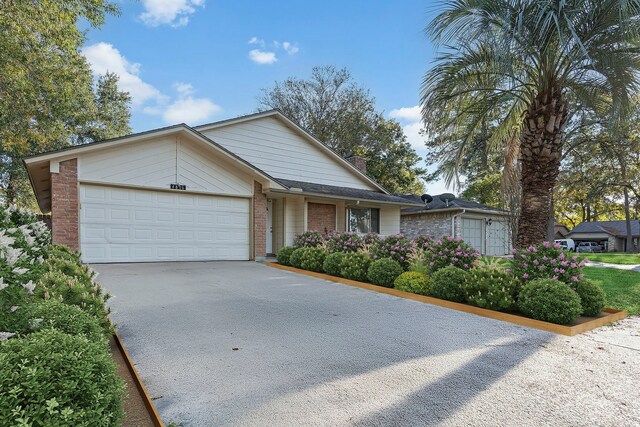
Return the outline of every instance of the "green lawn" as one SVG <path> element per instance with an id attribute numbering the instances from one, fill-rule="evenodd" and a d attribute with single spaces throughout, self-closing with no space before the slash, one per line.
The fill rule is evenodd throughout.
<path id="1" fill-rule="evenodd" d="M 611 253 L 585 253 L 579 255 L 583 258 L 586 258 L 590 261 L 597 262 L 601 262 L 614 264 L 618 264 L 631 265 L 640 264 L 640 254 Z"/>
<path id="2" fill-rule="evenodd" d="M 640 314 L 640 272 L 624 270 L 620 270 L 612 268 L 586 267 L 584 269 L 585 277 L 592 280 L 602 286 L 605 291 L 607 296 L 606 303 L 607 307 L 626 310 L 630 314 Z"/>

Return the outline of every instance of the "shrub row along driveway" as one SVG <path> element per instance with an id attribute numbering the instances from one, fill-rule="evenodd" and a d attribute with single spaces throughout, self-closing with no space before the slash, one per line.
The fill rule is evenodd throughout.
<path id="1" fill-rule="evenodd" d="M 578 424 L 629 425 L 640 422 L 640 404 L 636 396 L 640 379 L 639 351 L 607 339 L 615 328 L 568 338 L 426 304 L 291 273 L 250 262 L 215 262 L 106 265 L 95 266 L 105 287 L 114 294 L 112 317 L 164 421 L 177 420 L 187 426 L 226 425 L 426 425 L 437 423 L 448 425 L 574 425 Z"/>

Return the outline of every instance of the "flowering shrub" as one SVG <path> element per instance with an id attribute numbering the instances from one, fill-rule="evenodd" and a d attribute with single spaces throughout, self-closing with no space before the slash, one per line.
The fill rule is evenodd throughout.
<path id="1" fill-rule="evenodd" d="M 325 241 L 327 252 L 330 253 L 343 252 L 341 253 L 358 252 L 363 248 L 365 244 L 362 237 L 360 237 L 357 233 L 349 232 L 343 232 L 333 231 L 327 235 Z"/>
<path id="2" fill-rule="evenodd" d="M 294 239 L 293 245 L 294 249 L 305 248 L 312 248 L 324 245 L 324 237 L 320 232 L 316 231 L 307 231 L 303 233 L 298 235 Z"/>
<path id="3" fill-rule="evenodd" d="M 471 268 L 480 255 L 479 252 L 474 249 L 460 238 L 455 238 L 447 236 L 441 239 L 428 242 L 424 251 L 425 261 L 430 268 L 432 272 L 434 272 L 445 267 L 452 266 L 467 270 Z"/>
<path id="4" fill-rule="evenodd" d="M 397 277 L 394 283 L 394 288 L 403 291 L 424 295 L 428 295 L 430 292 L 430 279 L 428 275 L 415 271 L 403 272 L 399 277 Z"/>
<path id="5" fill-rule="evenodd" d="M 585 260 L 580 260 L 578 255 L 572 255 L 560 249 L 560 244 L 550 244 L 548 241 L 541 244 L 518 250 L 513 251 L 514 254 L 509 271 L 513 273 L 516 278 L 523 282 L 528 282 L 535 279 L 544 278 L 555 279 L 567 284 L 575 288 L 577 282 L 585 276 L 582 273 L 582 268 L 585 264 Z"/>
<path id="6" fill-rule="evenodd" d="M 372 258 L 377 259 L 389 258 L 399 263 L 405 271 L 409 266 L 409 254 L 414 250 L 413 242 L 401 234 L 397 235 L 390 235 L 380 239 L 379 241 L 371 246 L 370 251 Z"/>
<path id="7" fill-rule="evenodd" d="M 498 311 L 502 311 L 511 309 L 515 307 L 516 292 L 518 287 L 517 279 L 509 273 L 493 268 L 473 268 L 466 274 L 463 287 L 466 301 L 470 304 L 480 307 Z"/>
<path id="8" fill-rule="evenodd" d="M 370 282 L 377 285 L 388 287 L 392 287 L 396 278 L 403 272 L 402 268 L 398 262 L 387 258 L 383 258 L 372 262 L 367 273 L 367 277 Z"/>
<path id="9" fill-rule="evenodd" d="M 363 234 L 362 239 L 363 241 L 365 246 L 371 246 L 377 244 L 381 239 L 380 235 L 376 233 L 368 233 L 364 235 Z"/>
<path id="10" fill-rule="evenodd" d="M 423 235 L 415 239 L 414 240 L 414 246 L 420 250 L 426 250 L 433 240 L 429 236 Z"/>

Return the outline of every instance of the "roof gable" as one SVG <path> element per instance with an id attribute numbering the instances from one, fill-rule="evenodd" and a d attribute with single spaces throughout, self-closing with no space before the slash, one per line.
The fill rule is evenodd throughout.
<path id="1" fill-rule="evenodd" d="M 604 233 L 616 236 L 623 237 L 627 235 L 626 228 L 626 220 L 616 220 L 614 221 L 600 221 L 582 222 L 572 229 L 569 235 L 580 233 Z M 631 225 L 632 235 L 636 236 L 640 235 L 640 221 L 636 220 L 631 220 Z"/>

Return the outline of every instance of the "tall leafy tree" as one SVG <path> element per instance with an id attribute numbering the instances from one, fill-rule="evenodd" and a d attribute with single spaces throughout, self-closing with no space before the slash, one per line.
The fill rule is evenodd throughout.
<path id="1" fill-rule="evenodd" d="M 108 0 L 77 0 L 31 1 L 5 0 L 0 2 L 0 139 L 2 143 L 0 151 L 0 186 L 4 200 L 29 205 L 32 196 L 21 161 L 22 156 L 62 147 L 71 143 L 91 120 L 95 105 L 92 87 L 92 77 L 88 64 L 79 51 L 85 39 L 85 32 L 78 27 L 79 22 L 96 27 L 102 25 L 106 14 L 116 13 L 118 9 Z"/>
<path id="2" fill-rule="evenodd" d="M 475 134 L 484 121 L 502 108 L 506 108 L 506 113 L 490 138 L 497 144 L 515 140 L 518 144 L 521 200 L 516 244 L 523 246 L 545 240 L 552 219 L 553 191 L 558 176 L 562 152 L 564 131 L 570 111 L 568 100 L 573 97 L 582 106 L 598 111 L 611 110 L 617 119 L 625 117 L 629 93 L 637 89 L 640 58 L 637 41 L 640 28 L 640 2 L 636 0 L 451 0 L 427 28 L 433 39 L 444 48 L 435 65 L 425 76 L 422 89 L 423 116 L 429 131 L 437 134 L 451 132 L 470 136 Z"/>
<path id="3" fill-rule="evenodd" d="M 310 79 L 290 78 L 277 83 L 270 89 L 264 89 L 258 99 L 259 111 L 277 108 L 343 157 L 351 153 L 366 158 L 368 174 L 390 191 L 401 193 L 420 193 L 423 187 L 421 178 L 425 176 L 426 170 L 418 166 L 421 159 L 407 141 L 400 125 L 395 120 L 387 120 L 375 108 L 375 100 L 369 92 L 355 83 L 347 69 L 338 69 L 332 66 L 314 67 Z"/>

